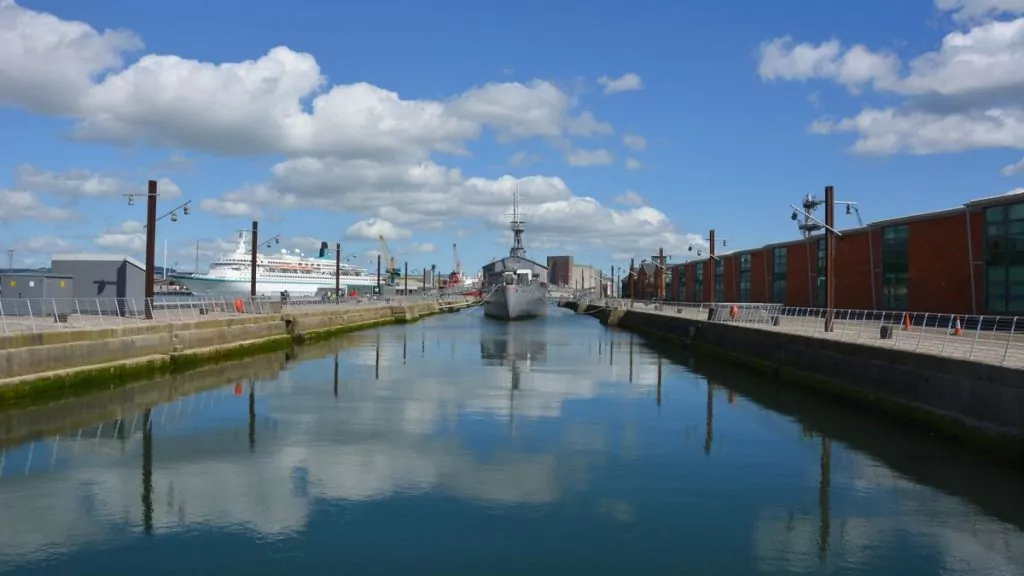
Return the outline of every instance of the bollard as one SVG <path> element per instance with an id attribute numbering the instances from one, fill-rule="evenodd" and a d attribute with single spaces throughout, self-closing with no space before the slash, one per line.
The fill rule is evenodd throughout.
<path id="1" fill-rule="evenodd" d="M 892 338 L 892 325 L 880 325 L 879 335 L 880 339 L 887 340 Z"/>

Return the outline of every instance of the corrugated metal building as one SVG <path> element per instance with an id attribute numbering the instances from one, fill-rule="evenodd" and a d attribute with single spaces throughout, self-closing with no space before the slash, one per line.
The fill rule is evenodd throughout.
<path id="1" fill-rule="evenodd" d="M 56 254 L 52 256 L 51 269 L 53 273 L 73 277 L 73 298 L 89 301 L 88 309 L 102 313 L 143 314 L 145 302 L 145 265 L 129 256 L 102 254 L 83 254 Z"/>
<path id="2" fill-rule="evenodd" d="M 5 316 L 17 315 L 50 316 L 57 314 L 68 314 L 74 311 L 73 290 L 73 277 L 47 273 L 0 273 L 0 305 Z"/>
<path id="3" fill-rule="evenodd" d="M 928 312 L 972 314 L 1024 314 L 1024 193 L 1015 193 L 972 201 L 957 208 L 873 222 L 859 228 L 840 230 L 841 236 L 836 238 L 836 307 L 854 309 L 905 310 Z M 703 259 L 673 266 L 666 299 L 691 302 L 776 302 L 791 306 L 823 307 L 824 301 L 825 258 L 823 234 L 720 255 L 718 260 Z"/>

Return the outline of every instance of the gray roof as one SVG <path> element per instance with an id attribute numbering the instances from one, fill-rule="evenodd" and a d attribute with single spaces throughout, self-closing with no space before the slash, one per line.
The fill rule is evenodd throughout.
<path id="1" fill-rule="evenodd" d="M 145 272 L 147 266 L 130 256 L 122 255 L 98 253 L 64 253 L 62 254 L 54 254 L 50 257 L 52 262 L 59 261 L 90 261 L 113 262 L 127 262 Z"/>

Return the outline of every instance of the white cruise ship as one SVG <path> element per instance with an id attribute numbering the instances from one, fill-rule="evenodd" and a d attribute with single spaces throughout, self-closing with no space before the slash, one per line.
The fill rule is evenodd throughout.
<path id="1" fill-rule="evenodd" d="M 293 254 L 283 249 L 279 255 L 257 254 L 256 284 L 258 295 L 269 295 L 276 296 L 285 291 L 294 296 L 313 295 L 321 288 L 333 290 L 335 286 L 335 260 L 326 242 L 322 242 L 318 258 L 305 257 L 297 251 Z M 251 255 L 245 233 L 240 233 L 236 251 L 212 261 L 208 273 L 184 274 L 171 274 L 172 278 L 185 285 L 196 295 L 210 294 L 230 296 L 246 296 L 250 295 L 251 269 Z M 340 269 L 340 284 L 345 294 L 355 290 L 361 293 L 369 292 L 377 282 L 377 274 L 371 274 L 364 268 L 342 261 Z"/>

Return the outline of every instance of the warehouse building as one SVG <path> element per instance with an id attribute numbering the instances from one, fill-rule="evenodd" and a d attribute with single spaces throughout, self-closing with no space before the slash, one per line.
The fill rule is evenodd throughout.
<path id="1" fill-rule="evenodd" d="M 863 227 L 841 231 L 835 242 L 836 307 L 852 309 L 906 310 L 969 314 L 1024 314 L 1024 193 L 1014 193 L 967 202 L 963 207 L 870 223 Z M 825 243 L 822 233 L 810 237 L 719 255 L 716 261 L 708 258 L 670 266 L 666 274 L 651 274 L 640 265 L 622 282 L 624 292 L 644 299 L 662 296 L 667 300 L 693 302 L 774 302 L 790 306 L 824 307 Z"/>
<path id="2" fill-rule="evenodd" d="M 83 300 L 79 306 L 87 306 L 91 313 L 110 314 L 130 314 L 141 313 L 145 304 L 145 265 L 129 256 L 103 254 L 53 254 L 51 266 L 52 273 L 74 278 L 72 298 Z"/>

